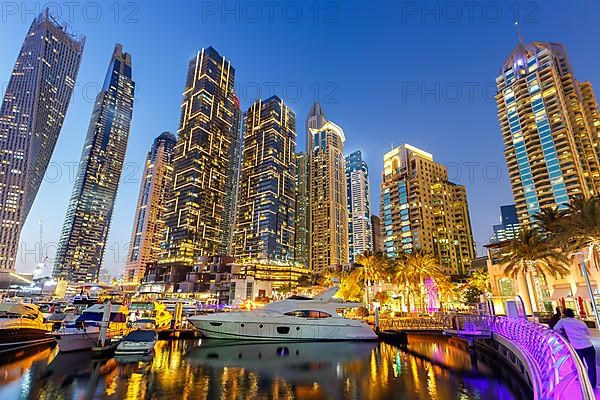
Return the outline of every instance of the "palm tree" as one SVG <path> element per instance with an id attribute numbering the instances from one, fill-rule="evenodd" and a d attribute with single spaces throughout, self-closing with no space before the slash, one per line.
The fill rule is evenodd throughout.
<path id="1" fill-rule="evenodd" d="M 540 275 L 545 278 L 549 275 L 557 278 L 562 277 L 569 273 L 568 258 L 565 253 L 560 250 L 535 228 L 532 229 L 524 227 L 520 232 L 518 237 L 510 241 L 507 246 L 508 252 L 503 255 L 501 263 L 505 264 L 504 270 L 504 274 L 509 275 L 515 278 L 522 275 L 526 279 L 530 277 L 535 291 L 533 300 L 530 293 L 528 293 L 531 304 L 536 304 L 539 311 L 543 311 L 544 307 L 539 277 Z"/>
<path id="2" fill-rule="evenodd" d="M 476 288 L 483 293 L 489 292 L 491 288 L 490 285 L 490 279 L 488 271 L 484 267 L 479 269 L 475 270 L 472 274 L 467 280 L 468 285 Z"/>
<path id="3" fill-rule="evenodd" d="M 405 253 L 401 259 L 397 260 L 395 280 L 399 283 L 404 285 L 405 289 L 406 298 L 409 302 L 409 308 L 410 308 L 411 297 L 414 305 L 414 289 L 423 285 L 426 278 L 431 278 L 436 281 L 442 277 L 443 273 L 437 260 L 433 255 L 421 249 L 417 249 L 409 253 Z M 423 305 L 423 301 L 421 301 L 421 306 Z"/>
<path id="4" fill-rule="evenodd" d="M 558 247 L 563 247 L 561 242 L 565 234 L 565 226 L 564 222 L 565 216 L 565 212 L 555 207 L 544 207 L 539 212 L 534 215 L 535 225 L 539 230 L 542 233 Z"/>
<path id="5" fill-rule="evenodd" d="M 597 269 L 600 264 L 598 258 L 598 251 L 600 248 L 600 199 L 596 197 L 588 199 L 580 198 L 574 199 L 569 205 L 564 218 L 564 227 L 565 235 L 568 239 L 570 249 L 576 251 L 585 248 L 589 248 L 589 257 L 594 259 L 594 263 Z"/>
<path id="6" fill-rule="evenodd" d="M 388 274 L 389 264 L 387 257 L 381 252 L 375 252 L 367 251 L 356 258 L 356 263 L 362 267 L 357 268 L 352 272 L 353 276 L 357 281 L 361 281 L 363 284 L 365 292 L 365 303 L 368 308 L 369 304 L 369 296 L 368 285 L 371 283 L 378 282 L 386 279 Z"/>

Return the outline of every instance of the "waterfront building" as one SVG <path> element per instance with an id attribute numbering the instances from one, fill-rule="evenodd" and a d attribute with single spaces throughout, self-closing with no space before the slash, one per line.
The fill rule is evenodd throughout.
<path id="1" fill-rule="evenodd" d="M 296 153 L 296 187 L 295 210 L 295 234 L 294 257 L 295 262 L 307 268 L 309 267 L 309 247 L 310 243 L 309 228 L 310 209 L 309 192 L 309 158 L 307 152 Z"/>
<path id="2" fill-rule="evenodd" d="M 348 213 L 347 194 L 343 148 L 345 137 L 342 128 L 330 121 L 325 122 L 320 128 L 311 128 L 320 124 L 315 122 L 319 118 L 309 120 L 311 150 L 309 162 L 310 166 L 310 235 L 311 239 L 310 254 L 310 266 L 313 271 L 319 273 L 327 269 L 347 265 L 349 261 L 348 240 Z"/>
<path id="3" fill-rule="evenodd" d="M 132 79 L 132 62 L 130 54 L 123 52 L 121 44 L 117 44 L 114 49 L 101 91 L 97 95 L 84 145 L 72 194 L 68 207 L 56 254 L 53 276 L 72 282 L 93 282 L 97 281 L 108 237 L 114 205 L 124 161 L 130 129 L 134 98 L 134 83 Z"/>
<path id="4" fill-rule="evenodd" d="M 506 205 L 500 207 L 501 215 L 501 223 L 493 226 L 494 233 L 491 239 L 492 243 L 500 242 L 513 239 L 518 237 L 520 226 L 515 205 Z"/>
<path id="5" fill-rule="evenodd" d="M 368 251 L 373 251 L 373 244 L 370 207 L 370 193 L 368 167 L 365 161 L 363 160 L 361 151 L 355 151 L 346 157 L 345 167 L 347 190 L 348 216 L 348 226 L 349 260 L 353 264 L 358 256 Z"/>
<path id="6" fill-rule="evenodd" d="M 234 254 L 239 262 L 259 261 L 266 262 L 292 263 L 294 259 L 296 164 L 296 118 L 294 113 L 277 95 L 265 100 L 258 100 L 251 105 L 244 117 L 243 152 L 240 174 L 238 208 L 234 241 Z"/>
<path id="7" fill-rule="evenodd" d="M 57 22 L 46 8 L 31 24 L 18 55 L 5 91 L 0 112 L 0 223 L 0 272 L 14 272 L 20 234 L 38 191 L 55 147 L 72 96 L 86 39 L 69 31 L 65 25 Z"/>
<path id="8" fill-rule="evenodd" d="M 235 168 L 234 151 L 238 134 L 238 102 L 234 93 L 234 79 L 235 71 L 228 60 L 222 57 L 212 46 L 202 50 L 189 62 L 182 104 L 178 140 L 174 150 L 174 173 L 172 189 L 169 195 L 165 217 L 166 235 L 163 253 L 159 262 L 166 268 L 190 269 L 200 257 L 216 255 L 227 249 L 226 238 L 231 209 L 231 169 Z"/>
<path id="9" fill-rule="evenodd" d="M 431 154 L 410 145 L 405 144 L 397 147 L 384 155 L 384 169 L 381 187 L 381 206 L 384 243 L 384 252 L 390 259 L 397 259 L 405 252 L 410 252 L 417 248 L 425 250 L 437 257 L 444 272 L 451 275 L 461 275 L 467 271 L 475 254 L 465 187 L 448 181 L 447 168 L 434 161 Z"/>
<path id="10" fill-rule="evenodd" d="M 384 252 L 384 243 L 380 217 L 376 215 L 371 215 L 371 224 L 373 244 L 373 252 Z"/>
<path id="11" fill-rule="evenodd" d="M 498 116 L 504 143 L 505 154 L 518 217 L 521 226 L 531 224 L 535 214 L 545 207 L 564 207 L 576 196 L 591 197 L 599 194 L 600 181 L 598 136 L 600 132 L 600 119 L 597 102 L 590 82 L 580 82 L 576 80 L 565 49 L 561 44 L 538 42 L 525 44 L 521 40 L 515 49 L 504 62 L 496 80 Z"/>
<path id="12" fill-rule="evenodd" d="M 139 192 L 131 239 L 125 267 L 124 282 L 139 284 L 144 276 L 146 266 L 157 262 L 161 253 L 161 244 L 164 239 L 165 227 L 164 220 L 165 202 L 172 184 L 173 172 L 172 162 L 173 150 L 176 143 L 176 136 L 169 132 L 164 132 L 155 138 L 146 159 Z"/>

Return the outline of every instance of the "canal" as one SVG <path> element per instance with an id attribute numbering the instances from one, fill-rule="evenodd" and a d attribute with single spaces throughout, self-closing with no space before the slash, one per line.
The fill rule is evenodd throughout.
<path id="1" fill-rule="evenodd" d="M 412 335 L 408 352 L 384 343 L 346 342 L 325 343 L 244 344 L 203 339 L 157 342 L 154 358 L 130 359 L 115 358 L 96 360 L 87 352 L 59 353 L 57 348 L 42 348 L 15 355 L 9 362 L 5 356 L 0 371 L 0 399 L 132 399 L 424 399 L 517 399 L 522 398 L 488 366 L 481 363 L 473 366 L 467 353 L 449 344 L 446 339 Z"/>

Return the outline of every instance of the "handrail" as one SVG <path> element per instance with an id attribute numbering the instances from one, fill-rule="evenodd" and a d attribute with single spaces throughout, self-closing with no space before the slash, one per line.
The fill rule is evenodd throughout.
<path id="1" fill-rule="evenodd" d="M 554 399 L 575 400 L 579 399 L 586 400 L 594 400 L 595 396 L 587 375 L 586 370 L 573 348 L 560 334 L 540 324 L 521 319 L 495 316 L 491 326 L 493 334 L 501 336 L 516 346 L 527 355 L 530 366 L 536 369 L 531 375 L 535 399 L 545 400 Z"/>

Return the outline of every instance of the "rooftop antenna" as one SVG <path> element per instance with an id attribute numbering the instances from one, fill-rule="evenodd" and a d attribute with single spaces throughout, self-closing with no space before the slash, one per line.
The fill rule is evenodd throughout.
<path id="1" fill-rule="evenodd" d="M 517 21 L 515 21 L 514 24 L 516 28 L 519 41 L 520 44 L 523 44 L 524 41 L 520 30 L 519 22 Z"/>

